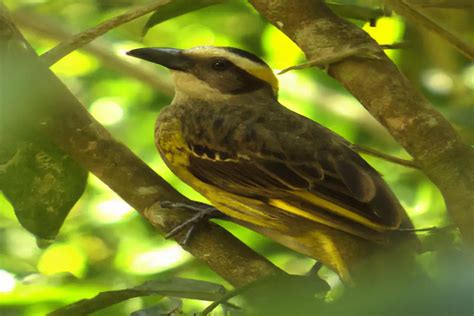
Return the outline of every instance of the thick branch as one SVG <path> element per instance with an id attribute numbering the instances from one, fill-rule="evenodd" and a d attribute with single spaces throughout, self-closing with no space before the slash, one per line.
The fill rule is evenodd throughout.
<path id="1" fill-rule="evenodd" d="M 0 80 L 2 91 L 1 105 L 3 114 L 11 109 L 20 114 L 3 121 L 13 130 L 36 129 L 54 142 L 92 172 L 139 212 L 144 215 L 161 231 L 167 231 L 188 217 L 189 213 L 178 210 L 169 211 L 158 208 L 158 201 L 165 200 L 187 202 L 186 198 L 182 196 L 137 157 L 125 146 L 117 141 L 98 123 L 91 116 L 79 102 L 54 74 L 42 63 L 14 25 L 5 7 L 0 2 L 0 67 L 3 76 L 9 75 L 8 80 Z M 233 285 L 240 286 L 256 280 L 262 277 L 280 271 L 273 264 L 254 252 L 222 228 L 211 223 L 204 229 L 198 231 L 191 242 L 184 248 L 208 265 Z"/>
<path id="2" fill-rule="evenodd" d="M 466 145 L 446 119 L 432 107 L 428 100 L 415 89 L 390 60 L 380 51 L 378 59 L 368 58 L 348 58 L 329 67 L 329 74 L 342 83 L 412 156 L 420 167 L 438 187 L 444 196 L 449 211 L 460 230 L 465 241 L 470 245 L 474 245 L 474 161 L 473 149 Z M 253 6 L 274 25 L 278 27 L 296 43 L 305 53 L 309 61 L 321 59 L 321 55 L 351 45 L 377 45 L 363 30 L 334 15 L 322 1 L 310 0 L 293 1 L 287 0 L 250 0 Z"/>

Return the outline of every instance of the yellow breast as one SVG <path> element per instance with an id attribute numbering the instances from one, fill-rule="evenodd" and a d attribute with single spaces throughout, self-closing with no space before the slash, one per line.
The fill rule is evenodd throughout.
<path id="1" fill-rule="evenodd" d="M 166 120 L 162 120 L 156 125 L 155 134 L 155 143 L 163 159 L 172 172 L 182 180 L 208 199 L 213 205 L 226 214 L 234 218 L 251 223 L 255 225 L 261 225 L 262 219 L 267 219 L 267 222 L 276 226 L 277 222 L 269 221 L 270 215 L 248 206 L 252 204 L 250 200 L 242 197 L 237 197 L 216 187 L 201 181 L 189 172 L 189 157 L 192 153 L 189 148 L 182 134 L 181 123 L 178 118 L 167 118 Z M 234 205 L 230 209 L 227 205 Z"/>
<path id="2" fill-rule="evenodd" d="M 179 120 L 174 118 L 157 123 L 155 130 L 155 143 L 162 157 L 173 172 L 176 173 L 175 168 L 179 166 L 184 167 L 189 165 L 188 156 L 188 149 L 181 131 L 181 124 Z"/>

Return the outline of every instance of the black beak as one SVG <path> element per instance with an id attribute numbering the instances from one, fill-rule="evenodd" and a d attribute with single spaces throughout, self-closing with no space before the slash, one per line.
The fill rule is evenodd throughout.
<path id="1" fill-rule="evenodd" d="M 185 71 L 189 69 L 192 63 L 188 57 L 183 54 L 183 50 L 171 48 L 139 48 L 127 52 L 127 55 L 146 60 L 163 66 L 174 70 Z"/>

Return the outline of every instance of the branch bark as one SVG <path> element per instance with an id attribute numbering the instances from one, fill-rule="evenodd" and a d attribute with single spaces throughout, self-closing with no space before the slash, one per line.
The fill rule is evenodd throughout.
<path id="1" fill-rule="evenodd" d="M 379 47 L 379 59 L 352 57 L 331 65 L 328 73 L 344 85 L 414 158 L 416 163 L 442 192 L 449 212 L 459 229 L 466 245 L 474 246 L 474 161 L 474 149 L 465 144 L 450 124 L 409 82 Z M 287 35 L 303 50 L 309 60 L 320 60 L 324 55 L 352 45 L 374 46 L 373 52 L 377 50 L 377 44 L 364 31 L 335 15 L 321 0 L 302 0 L 298 1 L 282 0 L 250 0 L 250 2 L 263 16 Z"/>
<path id="2" fill-rule="evenodd" d="M 5 6 L 0 1 L 0 66 L 2 77 L 9 75 L 7 80 L 0 80 L 2 97 L 0 103 L 2 116 L 9 111 L 15 114 L 2 120 L 3 128 L 19 131 L 29 128 L 36 130 L 52 140 L 60 147 L 98 177 L 161 231 L 168 231 L 191 215 L 183 210 L 169 210 L 160 208 L 158 201 L 188 202 L 188 200 L 176 191 L 127 148 L 112 137 L 105 128 L 98 123 L 62 83 L 39 59 L 14 25 Z M 210 223 L 196 233 L 192 241 L 183 247 L 233 285 L 240 286 L 247 284 L 267 275 L 280 272 L 278 268 L 264 258 L 253 251 L 229 233 L 217 225 Z"/>

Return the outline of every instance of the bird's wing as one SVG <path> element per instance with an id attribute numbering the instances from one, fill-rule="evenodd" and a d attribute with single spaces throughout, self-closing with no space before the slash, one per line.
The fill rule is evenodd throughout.
<path id="1" fill-rule="evenodd" d="M 189 171 L 200 180 L 232 194 L 258 200 L 283 211 L 342 230 L 353 233 L 352 227 L 355 223 L 379 231 L 397 229 L 400 223 L 400 215 L 403 211 L 397 200 L 377 172 L 371 167 L 337 135 L 311 121 L 310 123 L 304 121 L 299 123 L 310 124 L 303 132 L 289 132 L 281 129 L 272 131 L 263 124 L 248 124 L 234 130 L 227 145 L 221 143 L 217 146 L 210 145 L 212 142 L 201 143 L 197 140 L 187 140 L 190 146 L 189 159 Z M 253 141 L 248 139 L 250 134 Z"/>

